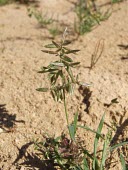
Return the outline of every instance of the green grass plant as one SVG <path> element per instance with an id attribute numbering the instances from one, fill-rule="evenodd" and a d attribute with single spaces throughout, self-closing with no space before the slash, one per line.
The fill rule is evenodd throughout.
<path id="1" fill-rule="evenodd" d="M 74 90 L 76 84 L 80 85 L 81 83 L 78 79 L 78 75 L 75 77 L 73 74 L 72 68 L 73 69 L 81 63 L 79 62 L 74 62 L 72 58 L 69 56 L 67 56 L 71 54 L 75 54 L 80 50 L 73 50 L 66 47 L 71 43 L 70 41 L 66 41 L 65 37 L 66 35 L 66 30 L 63 35 L 63 37 L 62 41 L 58 43 L 59 42 L 52 41 L 52 44 L 49 44 L 45 46 L 46 48 L 51 49 L 56 49 L 54 50 L 42 50 L 43 52 L 58 56 L 58 60 L 55 61 L 50 63 L 47 67 L 42 67 L 41 71 L 38 72 L 41 73 L 48 73 L 48 78 L 50 82 L 50 87 L 40 88 L 36 89 L 39 91 L 43 92 L 50 91 L 50 92 L 52 96 L 55 101 L 63 101 L 66 117 L 67 124 L 69 125 L 66 100 L 66 93 L 73 94 Z"/>
<path id="2" fill-rule="evenodd" d="M 80 62 L 75 62 L 71 56 L 80 51 L 77 49 L 73 49 L 66 47 L 71 43 L 66 37 L 67 33 L 65 29 L 63 36 L 63 39 L 59 42 L 52 41 L 52 43 L 45 46 L 46 50 L 43 48 L 42 52 L 57 56 L 58 60 L 50 62 L 48 66 L 43 66 L 38 73 L 43 74 L 47 74 L 49 82 L 49 84 L 44 87 L 37 88 L 37 91 L 42 92 L 50 92 L 52 97 L 56 102 L 60 101 L 63 103 L 67 125 L 68 130 L 68 134 L 66 136 L 63 132 L 59 137 L 50 137 L 47 135 L 45 135 L 45 139 L 43 142 L 35 141 L 35 148 L 41 152 L 42 158 L 45 165 L 50 164 L 56 169 L 67 170 L 105 170 L 106 165 L 106 161 L 111 153 L 112 152 L 119 147 L 128 144 L 127 141 L 111 146 L 113 128 L 108 130 L 108 132 L 104 137 L 102 134 L 103 125 L 104 125 L 105 114 L 103 115 L 96 131 L 91 129 L 91 128 L 86 126 L 82 126 L 78 124 L 78 113 L 77 111 L 72 122 L 69 122 L 69 114 L 67 108 L 67 95 L 70 94 L 72 95 L 75 89 L 76 85 L 88 86 L 87 84 L 79 81 L 78 75 L 74 76 L 74 72 L 73 71 L 75 67 L 79 66 Z M 95 134 L 94 144 L 92 144 L 94 148 L 92 154 L 85 145 L 85 143 L 81 138 L 77 136 L 77 129 L 81 128 L 91 132 Z M 123 169 L 125 167 L 125 161 L 121 155 L 120 157 Z M 101 150 L 98 149 L 99 142 L 101 142 L 101 140 L 103 145 Z M 100 152 L 100 157 L 99 155 Z"/>
<path id="3" fill-rule="evenodd" d="M 96 2 L 95 0 L 87 0 L 89 1 L 83 0 L 79 0 L 75 3 L 73 3 L 75 6 L 75 10 L 76 17 L 74 21 L 74 25 L 72 31 L 72 32 L 77 34 L 77 38 L 80 35 L 82 35 L 91 31 L 98 25 L 100 25 L 101 22 L 106 20 L 110 17 L 111 13 L 110 10 L 106 10 L 105 12 L 101 12 L 101 8 L 97 7 Z M 60 30 L 61 25 L 58 20 L 56 20 L 46 14 L 41 14 L 43 13 L 35 8 L 29 8 L 28 10 L 28 14 L 30 17 L 33 16 L 35 17 L 41 27 L 46 28 L 53 37 L 53 38 L 56 36 L 61 34 L 62 33 L 61 28 Z M 113 4 L 118 2 L 122 2 L 122 0 L 112 0 L 109 3 Z M 55 25 L 54 27 L 53 23 L 57 23 Z"/>
<path id="4" fill-rule="evenodd" d="M 73 31 L 74 32 L 78 35 L 82 35 L 86 33 L 91 31 L 96 25 L 100 24 L 100 22 L 105 20 L 108 19 L 111 14 L 108 10 L 105 12 L 104 13 L 97 9 L 97 7 L 94 0 L 91 1 L 79 0 L 77 4 L 76 2 L 75 8 L 75 12 L 77 17 L 76 18 L 74 22 L 74 26 Z M 59 29 L 60 25 L 58 21 L 53 19 L 52 17 L 49 18 L 47 14 L 41 14 L 43 13 L 35 8 L 29 8 L 28 10 L 28 14 L 30 17 L 34 16 L 38 22 L 41 27 L 46 28 L 47 28 L 50 34 L 54 37 L 59 34 L 62 33 L 61 29 Z M 56 26 L 53 26 L 53 22 L 54 24 L 56 21 Z"/>
<path id="5" fill-rule="evenodd" d="M 45 28 L 47 29 L 52 37 L 53 38 L 54 38 L 58 35 L 62 34 L 63 31 L 62 30 L 59 24 L 57 23 L 59 22 L 51 17 L 47 17 L 49 16 L 46 14 L 41 14 L 43 13 L 35 8 L 31 8 L 33 7 L 29 8 L 28 9 L 28 13 L 29 17 L 30 17 L 34 16 L 35 18 L 38 22 L 40 26 L 40 27 Z"/>
<path id="6" fill-rule="evenodd" d="M 46 13 L 45 14 L 41 14 L 43 13 L 35 8 L 28 8 L 28 13 L 29 17 L 30 17 L 34 16 L 40 25 L 42 27 L 46 27 L 46 26 L 51 24 L 55 21 L 51 18 L 53 17 L 48 17 Z"/>
<path id="7" fill-rule="evenodd" d="M 86 33 L 91 31 L 93 27 L 97 25 L 98 24 L 100 24 L 100 22 L 105 20 L 109 18 L 110 14 L 108 10 L 104 13 L 103 13 L 98 10 L 97 11 L 96 4 L 95 5 L 94 1 L 91 1 L 79 0 L 76 6 L 75 13 L 76 11 L 77 18 L 74 23 L 74 30 L 77 34 L 82 35 Z"/>

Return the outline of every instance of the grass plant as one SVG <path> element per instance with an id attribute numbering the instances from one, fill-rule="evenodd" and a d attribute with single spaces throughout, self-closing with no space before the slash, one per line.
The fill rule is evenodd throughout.
<path id="1" fill-rule="evenodd" d="M 80 62 L 74 62 L 72 58 L 69 56 L 67 56 L 71 54 L 75 54 L 80 50 L 74 50 L 67 48 L 67 45 L 71 43 L 70 41 L 66 41 L 65 38 L 66 34 L 66 30 L 63 35 L 63 38 L 61 42 L 59 43 L 52 41 L 52 44 L 49 44 L 45 46 L 46 48 L 51 49 L 57 49 L 55 50 L 42 50 L 43 52 L 58 56 L 58 60 L 50 63 L 47 67 L 42 67 L 41 71 L 38 72 L 41 73 L 48 73 L 48 78 L 50 82 L 50 87 L 40 88 L 36 89 L 39 91 L 43 92 L 50 91 L 50 92 L 52 96 L 55 101 L 63 101 L 66 117 L 67 124 L 69 125 L 68 115 L 67 111 L 66 96 L 67 93 L 72 94 L 73 94 L 74 89 L 76 84 L 81 85 L 85 85 L 78 81 L 78 75 L 75 77 L 73 74 L 73 73 L 72 69 L 80 64 Z"/>
<path id="2" fill-rule="evenodd" d="M 43 15 L 41 11 L 40 11 L 35 8 L 28 8 L 28 13 L 29 17 L 30 17 L 34 16 L 38 22 L 40 26 L 40 27 L 45 28 L 49 31 L 50 35 L 52 35 L 53 39 L 54 38 L 58 35 L 62 34 L 62 30 L 59 24 L 57 23 L 59 22 L 51 17 L 48 17 L 47 14 L 45 14 Z"/>
<path id="3" fill-rule="evenodd" d="M 91 1 L 79 0 L 77 4 L 76 2 L 75 8 L 75 12 L 77 17 L 74 22 L 74 27 L 73 32 L 77 33 L 77 35 L 82 35 L 86 33 L 91 31 L 97 24 L 100 24 L 100 22 L 105 20 L 108 19 L 111 14 L 110 13 L 108 10 L 104 13 L 97 9 L 97 7 L 94 0 Z M 42 12 L 39 11 L 35 8 L 29 8 L 28 10 L 28 14 L 30 17 L 33 16 L 35 17 L 41 27 L 46 28 L 47 28 L 50 34 L 54 37 L 59 34 L 62 33 L 61 29 L 59 29 L 60 25 L 58 21 L 53 19 L 51 16 L 50 18 L 46 15 L 48 14 L 43 15 Z M 53 23 L 56 22 L 56 27 L 53 27 Z"/>
<path id="4" fill-rule="evenodd" d="M 93 130 L 86 126 L 82 126 L 78 124 L 78 113 L 77 111 L 72 122 L 69 122 L 67 106 L 67 102 L 66 98 L 67 94 L 73 94 L 76 85 L 81 85 L 86 86 L 86 83 L 79 82 L 78 75 L 74 76 L 73 69 L 79 65 L 80 63 L 72 60 L 71 54 L 75 54 L 80 51 L 76 49 L 71 49 L 67 47 L 71 42 L 65 39 L 67 33 L 65 29 L 63 36 L 63 39 L 59 42 L 52 41 L 52 43 L 45 46 L 46 50 L 41 50 L 45 53 L 58 56 L 58 60 L 52 62 L 47 66 L 43 66 L 38 73 L 42 74 L 47 73 L 49 81 L 49 86 L 43 87 L 38 88 L 37 91 L 44 92 L 50 92 L 54 100 L 63 102 L 69 135 L 65 135 L 63 132 L 58 138 L 53 137 L 45 136 L 45 140 L 43 142 L 35 141 L 35 148 L 41 152 L 42 158 L 45 165 L 50 164 L 56 169 L 67 170 L 105 170 L 106 165 L 106 161 L 113 150 L 128 143 L 127 141 L 111 146 L 112 134 L 113 128 L 108 130 L 108 132 L 105 136 L 101 135 L 105 117 L 105 113 L 103 116 L 98 126 L 97 131 Z M 78 128 L 82 128 L 91 132 L 95 133 L 95 137 L 93 147 L 94 145 L 93 153 L 89 152 L 84 142 L 77 136 L 77 132 Z M 98 147 L 99 141 L 103 141 L 103 145 L 101 150 L 99 151 Z M 125 168 L 125 161 L 121 155 L 120 157 L 123 168 Z"/>
<path id="5" fill-rule="evenodd" d="M 74 29 L 77 34 L 82 35 L 87 32 L 90 32 L 95 25 L 100 24 L 100 22 L 105 20 L 108 19 L 111 14 L 110 13 L 108 10 L 104 13 L 103 13 L 98 10 L 97 9 L 96 5 L 94 1 L 91 1 L 79 0 L 76 6 L 75 13 L 76 11 L 77 18 L 74 23 Z"/>
<path id="6" fill-rule="evenodd" d="M 97 7 L 95 0 L 89 0 L 87 1 L 83 0 L 79 0 L 75 3 L 72 3 L 75 5 L 75 9 L 76 17 L 74 21 L 73 32 L 77 34 L 77 37 L 91 31 L 98 25 L 100 25 L 101 22 L 106 20 L 110 17 L 111 13 L 110 10 L 106 10 L 105 12 L 101 12 L 101 8 Z M 53 37 L 53 39 L 56 35 L 60 35 L 62 32 L 60 28 L 61 23 L 60 25 L 59 21 L 55 20 L 51 17 L 47 17 L 49 16 L 46 14 L 42 14 L 42 12 L 37 10 L 36 8 L 29 8 L 28 10 L 28 14 L 30 17 L 33 16 L 35 17 L 41 27 L 46 28 L 47 28 L 49 32 Z M 122 2 L 122 0 L 112 0 L 109 3 L 113 4 L 114 3 Z M 54 24 L 56 21 L 56 26 L 53 26 L 53 22 Z M 5 1 L 7 0 L 2 0 Z"/>
<path id="7" fill-rule="evenodd" d="M 37 20 L 41 27 L 47 27 L 45 26 L 49 25 L 55 21 L 51 18 L 53 17 L 48 17 L 47 14 L 41 14 L 43 13 L 35 8 L 28 8 L 28 13 L 29 17 L 30 17 L 34 16 Z"/>

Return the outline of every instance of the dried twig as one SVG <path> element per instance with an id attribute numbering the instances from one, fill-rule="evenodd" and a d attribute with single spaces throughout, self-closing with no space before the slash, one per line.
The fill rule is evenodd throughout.
<path id="1" fill-rule="evenodd" d="M 90 69 L 92 69 L 101 57 L 104 49 L 104 40 L 102 39 L 100 39 L 97 43 L 95 47 L 94 53 L 92 55 L 91 60 L 91 64 Z"/>

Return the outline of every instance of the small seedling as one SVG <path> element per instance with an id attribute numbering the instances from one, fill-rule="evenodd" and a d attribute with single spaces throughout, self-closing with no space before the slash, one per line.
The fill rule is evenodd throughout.
<path id="1" fill-rule="evenodd" d="M 57 26 L 53 27 L 52 27 L 48 29 L 49 33 L 54 37 L 56 37 L 56 36 L 61 34 L 62 33 L 61 29 Z"/>
<path id="2" fill-rule="evenodd" d="M 46 28 L 52 36 L 54 39 L 55 37 L 56 36 L 62 34 L 63 30 L 62 32 L 61 26 L 58 24 L 58 20 L 53 19 L 52 17 L 48 17 L 47 14 L 44 14 L 43 16 L 42 12 L 37 10 L 38 9 L 32 8 L 28 8 L 28 13 L 29 17 L 30 17 L 34 16 L 38 22 L 39 24 L 42 28 Z"/>
<path id="3" fill-rule="evenodd" d="M 30 17 L 34 16 L 37 20 L 41 27 L 47 27 L 45 26 L 49 25 L 55 21 L 53 20 L 51 16 L 50 18 L 46 15 L 48 14 L 44 14 L 43 16 L 42 12 L 37 10 L 38 9 L 32 8 L 28 8 L 28 13 L 29 17 Z"/>

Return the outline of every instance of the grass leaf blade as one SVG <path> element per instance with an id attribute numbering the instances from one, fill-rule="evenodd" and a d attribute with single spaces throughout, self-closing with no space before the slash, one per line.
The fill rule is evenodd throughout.
<path id="1" fill-rule="evenodd" d="M 89 168 L 86 158 L 84 158 L 83 163 L 83 170 L 89 170 Z"/>
<path id="2" fill-rule="evenodd" d="M 96 156 L 98 143 L 99 139 L 99 135 L 97 135 L 97 133 L 100 134 L 101 134 L 101 131 L 103 126 L 105 114 L 102 116 L 102 118 L 97 129 L 97 132 L 95 138 L 94 145 L 94 158 L 93 165 L 93 169 L 96 170 L 97 162 Z"/>
<path id="3" fill-rule="evenodd" d="M 105 164 L 106 159 L 107 147 L 108 146 L 107 143 L 108 143 L 107 138 L 104 142 L 102 154 L 102 157 L 100 166 L 100 170 L 103 170 L 103 168 Z"/>
<path id="4" fill-rule="evenodd" d="M 75 132 L 74 125 L 72 123 L 70 126 L 69 124 L 68 130 L 69 128 L 70 137 L 74 142 L 75 138 Z"/>
<path id="5" fill-rule="evenodd" d="M 78 125 L 76 126 L 84 129 L 88 131 L 92 131 L 90 132 L 96 133 L 96 135 L 102 138 L 103 138 L 101 134 L 97 132 L 86 126 L 85 126 Z"/>
<path id="6" fill-rule="evenodd" d="M 41 50 L 42 52 L 50 54 L 57 54 L 57 52 L 55 51 L 43 50 Z"/>
<path id="7" fill-rule="evenodd" d="M 122 167 L 122 170 L 127 170 L 126 167 L 125 160 L 122 154 L 120 154 L 120 159 Z"/>
<path id="8" fill-rule="evenodd" d="M 51 42 L 58 48 L 62 47 L 54 41 Z"/>
<path id="9" fill-rule="evenodd" d="M 111 152 L 115 149 L 121 146 L 123 146 L 127 144 L 128 144 L 128 141 L 124 142 L 122 142 L 113 146 L 110 148 L 110 152 Z"/>
<path id="10" fill-rule="evenodd" d="M 68 54 L 73 53 L 74 54 L 80 51 L 81 50 L 68 50 L 68 51 L 64 53 Z"/>
<path id="11" fill-rule="evenodd" d="M 78 113 L 79 112 L 77 112 L 74 117 L 74 120 L 72 124 L 70 125 L 69 126 L 69 130 L 71 139 L 74 141 L 75 140 L 75 136 L 77 127 Z"/>
<path id="12" fill-rule="evenodd" d="M 53 44 L 48 44 L 43 47 L 47 48 L 55 48 L 57 47 Z"/>
<path id="13" fill-rule="evenodd" d="M 46 92 L 50 89 L 46 88 L 37 88 L 36 90 L 40 92 Z"/>

